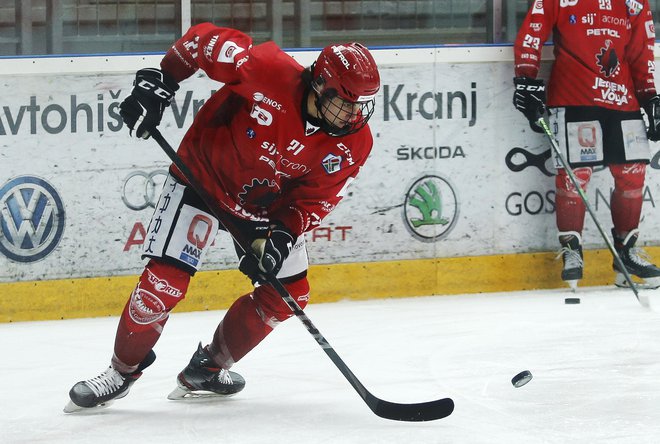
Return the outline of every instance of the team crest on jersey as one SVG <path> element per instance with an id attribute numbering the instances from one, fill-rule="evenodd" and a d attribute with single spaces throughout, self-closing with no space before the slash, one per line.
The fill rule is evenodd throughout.
<path id="1" fill-rule="evenodd" d="M 328 174 L 332 174 L 341 170 L 341 165 L 342 157 L 332 154 L 328 154 L 322 161 L 323 167 Z"/>
<path id="2" fill-rule="evenodd" d="M 600 50 L 599 54 L 596 55 L 597 63 L 600 69 L 600 72 L 606 77 L 610 77 L 618 75 L 620 69 L 620 65 L 618 57 L 612 45 L 612 41 L 608 39 L 605 42 L 605 47 Z"/>
<path id="3" fill-rule="evenodd" d="M 628 9 L 628 13 L 630 16 L 634 16 L 639 15 L 643 8 L 643 4 L 640 2 L 636 0 L 626 0 L 625 3 Z"/>

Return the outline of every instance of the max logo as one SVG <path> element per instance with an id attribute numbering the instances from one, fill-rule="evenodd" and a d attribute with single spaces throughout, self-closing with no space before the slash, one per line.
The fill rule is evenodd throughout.
<path id="1" fill-rule="evenodd" d="M 191 244 L 200 249 L 203 249 L 207 244 L 213 225 L 212 219 L 202 214 L 196 214 L 190 224 L 187 234 L 187 241 Z"/>

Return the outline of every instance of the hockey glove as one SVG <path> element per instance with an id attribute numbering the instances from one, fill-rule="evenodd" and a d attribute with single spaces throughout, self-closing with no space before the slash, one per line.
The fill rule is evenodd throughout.
<path id="1" fill-rule="evenodd" d="M 246 254 L 240 258 L 239 265 L 239 270 L 253 280 L 254 283 L 262 280 L 263 273 L 271 273 L 276 276 L 288 256 L 294 245 L 295 239 L 292 233 L 280 223 L 274 223 L 260 231 L 263 233 L 257 232 L 256 237 L 251 244 L 254 254 Z"/>
<path id="2" fill-rule="evenodd" d="M 120 114 L 124 122 L 129 128 L 129 134 L 145 139 L 150 137 L 149 131 L 157 127 L 160 123 L 165 108 L 169 106 L 179 86 L 173 78 L 167 73 L 155 68 L 147 68 L 137 71 L 134 83 L 134 87 L 131 93 L 120 105 Z"/>
<path id="3" fill-rule="evenodd" d="M 648 121 L 648 125 L 647 136 L 649 140 L 654 141 L 660 141 L 660 95 L 655 95 L 644 105 L 644 109 L 647 116 Z"/>
<path id="4" fill-rule="evenodd" d="M 546 98 L 545 85 L 543 79 L 534 79 L 527 77 L 514 77 L 515 92 L 513 98 L 513 103 L 516 109 L 523 113 L 528 120 L 531 129 L 536 132 L 543 133 L 543 129 L 535 122 L 544 115 Z"/>

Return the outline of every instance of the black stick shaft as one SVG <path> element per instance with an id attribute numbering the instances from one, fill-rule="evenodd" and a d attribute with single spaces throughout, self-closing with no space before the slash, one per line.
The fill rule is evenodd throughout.
<path id="1" fill-rule="evenodd" d="M 648 304 L 641 300 L 636 286 L 615 248 L 599 222 L 589 202 L 585 192 L 580 185 L 572 169 L 563 155 L 544 117 L 540 117 L 536 123 L 543 128 L 545 134 L 549 140 L 553 150 L 563 167 L 566 171 L 570 179 L 584 203 L 586 208 L 612 255 L 618 267 L 622 272 L 626 280 L 629 284 L 635 296 L 642 306 L 648 309 Z"/>
<path id="2" fill-rule="evenodd" d="M 445 417 L 452 413 L 454 406 L 453 402 L 450 398 L 446 398 L 428 402 L 411 404 L 400 404 L 381 400 L 370 393 L 348 367 L 321 333 L 314 325 L 285 287 L 272 273 L 264 274 L 267 283 L 273 287 L 340 371 L 359 395 L 376 415 L 388 419 L 406 421 L 426 421 L 438 419 Z M 247 254 L 253 254 L 248 242 L 226 216 L 226 212 L 222 210 L 217 202 L 203 187 L 171 146 L 157 129 L 152 129 L 150 134 L 182 174 L 191 187 L 200 197 L 214 215 L 243 250 Z"/>

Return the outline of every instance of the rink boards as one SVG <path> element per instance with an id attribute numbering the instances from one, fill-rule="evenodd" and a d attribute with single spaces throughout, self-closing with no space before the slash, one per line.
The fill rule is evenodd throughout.
<path id="1" fill-rule="evenodd" d="M 530 131 L 524 118 L 511 106 L 513 49 L 509 46 L 475 46 L 383 49 L 373 50 L 381 71 L 382 84 L 371 125 L 375 143 L 371 157 L 345 199 L 319 229 L 307 235 L 314 303 L 341 299 L 499 291 L 559 287 L 559 262 L 555 261 L 554 189 L 549 146 L 542 136 Z M 118 115 L 118 104 L 129 93 L 135 69 L 158 65 L 159 55 L 25 58 L 2 60 L 3 105 L 0 109 L 0 321 L 112 315 L 119 312 L 143 267 L 139 254 L 168 161 L 154 142 L 130 139 Z M 176 310 L 224 309 L 236 296 L 250 290 L 249 282 L 236 271 L 233 249 L 225 236 L 220 238 L 207 256 L 204 271 L 194 278 L 188 298 Z M 166 112 L 160 130 L 175 146 L 205 99 L 220 85 L 200 75 L 183 82 L 171 109 Z M 660 257 L 658 234 L 660 228 L 659 149 L 654 143 L 645 191 L 641 241 L 653 257 Z M 612 282 L 611 259 L 588 216 L 584 235 L 587 251 L 585 285 L 604 285 Z M 611 224 L 608 205 L 613 180 L 606 170 L 595 173 L 587 194 L 602 225 L 608 230 Z M 313 62 L 316 51 L 292 51 L 303 66 Z"/>

